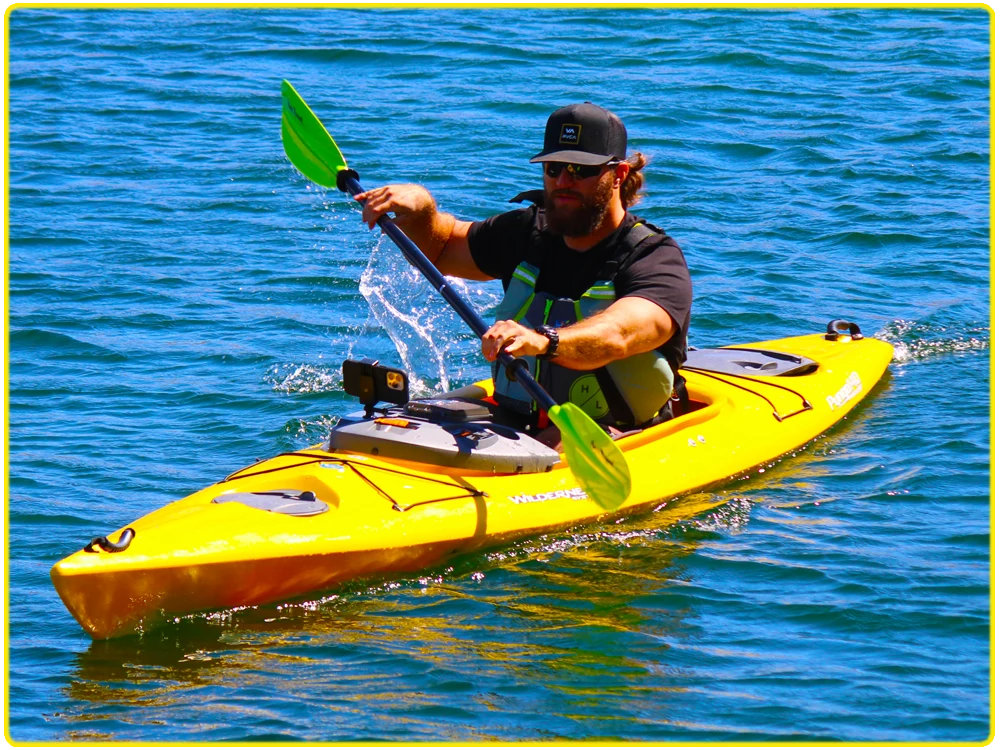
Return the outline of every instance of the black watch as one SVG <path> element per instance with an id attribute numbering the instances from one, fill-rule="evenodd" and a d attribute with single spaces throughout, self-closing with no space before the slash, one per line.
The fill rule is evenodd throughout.
<path id="1" fill-rule="evenodd" d="M 559 336 L 557 331 L 552 327 L 547 325 L 543 325 L 535 328 L 536 332 L 548 338 L 549 344 L 545 352 L 537 355 L 538 359 L 545 360 L 550 360 L 557 356 L 557 352 L 559 341 Z"/>

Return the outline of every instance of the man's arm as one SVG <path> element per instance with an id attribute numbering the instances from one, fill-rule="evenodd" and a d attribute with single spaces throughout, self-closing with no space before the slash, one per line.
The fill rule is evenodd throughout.
<path id="1" fill-rule="evenodd" d="M 468 236 L 471 223 L 459 221 L 452 215 L 439 211 L 431 194 L 423 186 L 408 184 L 379 187 L 354 196 L 363 205 L 362 220 L 373 229 L 378 219 L 391 211 L 394 215 L 394 221 L 436 267 L 444 274 L 472 280 L 488 280 L 492 278 L 482 272 L 473 260 L 469 246 Z"/>
<path id="2" fill-rule="evenodd" d="M 582 370 L 595 369 L 617 360 L 656 349 L 668 341 L 674 334 L 676 326 L 671 316 L 656 303 L 639 297 L 625 297 L 618 300 L 605 310 L 593 316 L 558 330 L 559 342 L 554 362 L 569 369 Z M 514 357 L 535 356 L 545 352 L 550 344 L 548 338 L 518 323 L 509 320 L 497 322 L 483 337 L 483 353 L 488 361 L 494 361 L 502 348 Z"/>

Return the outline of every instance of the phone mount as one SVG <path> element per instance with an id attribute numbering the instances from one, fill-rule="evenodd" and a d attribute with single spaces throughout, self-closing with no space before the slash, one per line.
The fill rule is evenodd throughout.
<path id="1" fill-rule="evenodd" d="M 398 405 L 405 405 L 409 400 L 408 377 L 404 371 L 380 366 L 377 360 L 365 358 L 361 360 L 345 360 L 342 366 L 344 390 L 348 395 L 355 396 L 365 408 L 365 419 L 371 418 L 374 414 L 376 404 L 382 401 Z"/>

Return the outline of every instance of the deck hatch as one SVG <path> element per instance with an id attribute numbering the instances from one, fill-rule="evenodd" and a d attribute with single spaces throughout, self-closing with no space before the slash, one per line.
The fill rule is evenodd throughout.
<path id="1" fill-rule="evenodd" d="M 215 497 L 211 502 L 218 504 L 233 502 L 238 502 L 255 509 L 295 516 L 311 516 L 320 514 L 329 510 L 329 506 L 324 502 L 318 499 L 313 492 L 294 489 L 279 489 L 267 491 L 226 493 Z"/>

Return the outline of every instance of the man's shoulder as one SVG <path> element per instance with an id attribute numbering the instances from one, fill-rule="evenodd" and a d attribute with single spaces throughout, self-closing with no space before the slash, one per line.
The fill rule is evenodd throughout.
<path id="1" fill-rule="evenodd" d="M 469 230 L 468 237 L 469 248 L 473 261 L 482 272 L 489 276 L 505 281 L 509 278 L 517 264 L 523 260 L 526 249 L 531 243 L 536 211 L 534 207 L 526 207 L 494 215 L 482 221 L 474 222 Z"/>
<path id="2" fill-rule="evenodd" d="M 680 263 L 686 265 L 683 253 L 677 241 L 656 225 L 628 212 L 626 219 L 628 229 L 621 233 L 618 250 L 614 255 L 618 258 L 620 272 L 634 265 L 648 266 L 650 262 L 655 262 L 671 264 Z"/>
<path id="3" fill-rule="evenodd" d="M 626 216 L 625 223 L 630 227 L 628 232 L 623 235 L 623 242 L 633 245 L 643 243 L 651 247 L 664 246 L 671 246 L 679 250 L 680 246 L 674 238 L 668 235 L 666 231 L 653 223 L 629 212 Z"/>
<path id="4" fill-rule="evenodd" d="M 469 231 L 469 240 L 473 243 L 509 242 L 515 240 L 519 240 L 532 230 L 535 220 L 535 207 L 525 207 L 493 215 L 483 220 L 473 222 Z"/>
<path id="5" fill-rule="evenodd" d="M 535 218 L 538 211 L 538 206 L 531 204 L 531 205 L 515 208 L 511 210 L 495 214 L 484 221 L 489 223 L 516 226 L 530 226 L 534 224 Z"/>
<path id="6" fill-rule="evenodd" d="M 633 222 L 629 231 L 635 231 L 635 237 L 639 238 L 637 244 L 629 244 L 615 280 L 617 297 L 638 296 L 656 302 L 678 322 L 684 319 L 686 310 L 690 308 L 691 285 L 689 267 L 678 243 L 657 226 L 630 215 Z M 634 227 L 642 227 L 642 231 L 636 231 Z"/>

